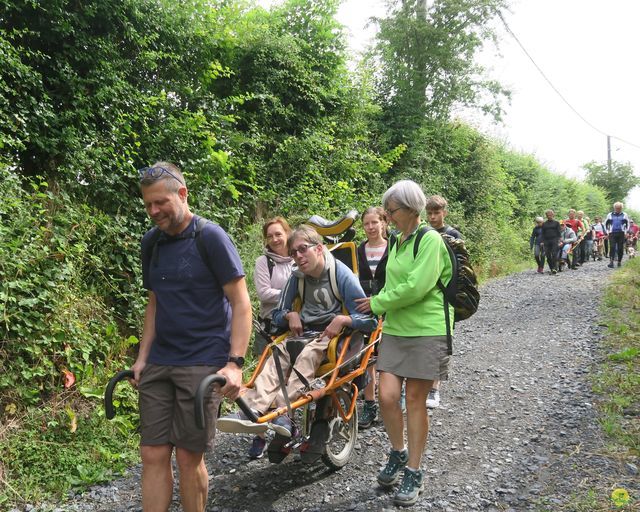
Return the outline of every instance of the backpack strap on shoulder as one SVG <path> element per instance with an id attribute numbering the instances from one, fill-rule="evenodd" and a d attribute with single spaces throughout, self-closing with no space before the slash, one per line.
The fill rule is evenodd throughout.
<path id="1" fill-rule="evenodd" d="M 419 248 L 420 242 L 422 238 L 428 231 L 433 230 L 433 228 L 426 226 L 424 226 L 417 231 L 414 239 L 413 254 L 414 259 L 416 258 Z"/>
<path id="2" fill-rule="evenodd" d="M 215 275 L 212 264 L 209 258 L 204 241 L 200 235 L 206 225 L 211 222 L 207 219 L 202 217 L 198 217 L 193 235 L 195 239 L 197 249 L 200 255 L 203 262 L 208 269 L 212 275 Z"/>
<path id="3" fill-rule="evenodd" d="M 414 239 L 413 254 L 414 260 L 416 257 L 419 249 L 419 245 L 422 238 L 428 231 L 434 229 L 427 226 L 423 226 L 417 230 Z M 389 254 L 395 245 L 399 244 L 397 235 L 394 233 L 390 233 L 388 241 L 388 252 Z"/>
<path id="4" fill-rule="evenodd" d="M 148 247 L 150 251 L 149 256 L 148 263 L 150 264 L 157 265 L 158 259 L 158 241 L 162 234 L 161 230 L 156 226 L 153 230 L 152 234 L 149 240 Z"/>
<path id="5" fill-rule="evenodd" d="M 449 301 L 447 297 L 447 292 L 445 287 L 439 278 L 437 284 L 443 295 L 444 312 L 446 329 L 447 345 L 447 355 L 451 356 L 453 354 L 452 347 L 452 336 L 450 324 L 450 320 Z M 453 281 L 453 275 L 452 278 Z"/>
<path id="6" fill-rule="evenodd" d="M 268 256 L 270 255 L 265 255 L 267 261 L 267 265 L 269 274 L 270 279 L 271 278 L 273 274 L 273 270 L 275 266 L 275 262 L 272 257 Z"/>
<path id="7" fill-rule="evenodd" d="M 300 299 L 300 305 L 301 307 L 304 302 L 305 282 L 304 276 L 303 278 L 295 277 L 297 278 L 298 290 L 298 295 Z"/>
<path id="8" fill-rule="evenodd" d="M 151 234 L 142 249 L 142 258 L 146 268 L 152 265 L 157 265 L 158 259 L 158 246 L 162 231 L 156 226 L 151 229 Z M 198 217 L 194 231 L 189 235 L 183 238 L 194 238 L 195 240 L 197 249 L 203 262 L 212 275 L 215 275 L 212 264 L 210 261 L 204 242 L 200 235 L 205 225 L 212 222 L 204 218 Z"/>
<path id="9" fill-rule="evenodd" d="M 336 259 L 331 255 L 327 258 L 328 264 L 328 274 L 330 286 L 332 292 L 335 297 L 339 302 L 344 303 L 338 287 L 336 275 Z"/>
<path id="10" fill-rule="evenodd" d="M 388 252 L 390 253 L 391 251 L 397 243 L 398 242 L 397 237 L 394 233 L 392 233 L 389 235 L 388 242 Z"/>

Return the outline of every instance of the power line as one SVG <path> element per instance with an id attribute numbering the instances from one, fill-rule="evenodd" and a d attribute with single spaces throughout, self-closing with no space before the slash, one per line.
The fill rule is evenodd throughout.
<path id="1" fill-rule="evenodd" d="M 504 25 L 506 30 L 513 38 L 527 57 L 552 89 L 569 108 L 586 124 L 595 131 L 605 136 L 608 136 L 630 146 L 640 149 L 640 145 L 628 141 L 614 135 L 610 135 L 597 127 L 590 122 L 567 100 L 546 75 L 540 67 L 529 53 L 509 26 L 499 10 L 497 14 Z"/>
<path id="2" fill-rule="evenodd" d="M 636 148 L 639 149 L 640 149 L 640 145 L 636 144 L 630 142 L 613 135 L 611 135 L 611 138 L 615 139 L 623 143 Z"/>

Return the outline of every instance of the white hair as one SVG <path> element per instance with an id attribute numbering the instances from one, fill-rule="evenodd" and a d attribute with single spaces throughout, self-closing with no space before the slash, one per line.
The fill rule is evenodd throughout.
<path id="1" fill-rule="evenodd" d="M 418 184 L 411 180 L 402 180 L 397 182 L 388 189 L 383 196 L 382 201 L 383 206 L 386 210 L 390 202 L 394 202 L 399 207 L 403 207 L 412 211 L 418 216 L 425 208 L 427 200 L 424 193 Z"/>

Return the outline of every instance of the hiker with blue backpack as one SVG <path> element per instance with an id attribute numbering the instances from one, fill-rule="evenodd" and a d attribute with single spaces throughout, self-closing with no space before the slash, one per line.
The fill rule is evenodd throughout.
<path id="1" fill-rule="evenodd" d="M 377 295 L 358 300 L 358 310 L 385 316 L 377 363 L 380 374 L 379 399 L 382 418 L 391 444 L 391 450 L 385 468 L 376 476 L 379 486 L 390 489 L 402 477 L 402 482 L 394 497 L 394 502 L 399 505 L 410 505 L 416 502 L 423 487 L 423 474 L 420 467 L 428 436 L 429 423 L 426 405 L 426 400 L 434 380 L 447 380 L 450 354 L 449 345 L 453 326 L 454 308 L 446 303 L 441 286 L 447 286 L 453 275 L 453 267 L 448 248 L 438 231 L 427 228 L 420 216 L 426 206 L 426 198 L 419 185 L 410 180 L 401 180 L 384 192 L 383 203 L 387 217 L 399 231 L 395 240 L 390 240 L 385 286 Z M 399 401 L 404 380 L 406 381 L 407 447 L 404 442 L 404 419 Z"/>
<path id="2" fill-rule="evenodd" d="M 242 363 L 251 333 L 252 313 L 242 263 L 233 243 L 221 227 L 191 213 L 187 200 L 188 192 L 184 176 L 178 167 L 168 162 L 159 162 L 139 170 L 140 187 L 146 212 L 156 225 L 144 235 L 142 243 L 143 286 L 149 291 L 138 355 L 131 369 L 134 374 L 133 383 L 139 390 L 142 473 L 142 505 L 144 510 L 168 510 L 173 496 L 173 472 L 171 460 L 174 450 L 178 469 L 182 507 L 186 511 L 203 512 L 206 508 L 209 480 L 203 454 L 213 447 L 217 408 L 223 396 L 233 400 L 237 398 L 242 381 Z M 195 395 L 201 380 L 213 372 L 226 376 L 226 384 L 216 393 L 212 393 L 206 405 L 207 429 L 199 430 L 193 420 Z"/>

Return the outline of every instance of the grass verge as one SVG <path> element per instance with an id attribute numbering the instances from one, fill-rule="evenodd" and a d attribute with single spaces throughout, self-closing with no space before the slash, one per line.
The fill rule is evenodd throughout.
<path id="1" fill-rule="evenodd" d="M 600 324 L 607 329 L 600 345 L 602 358 L 593 374 L 592 388 L 599 397 L 599 421 L 607 440 L 604 456 L 618 461 L 627 467 L 628 472 L 638 471 L 640 456 L 640 265 L 640 257 L 626 262 L 622 268 L 613 273 L 604 293 L 600 310 Z M 562 509 L 580 512 L 605 511 L 631 512 L 640 510 L 640 497 L 637 486 L 633 489 L 627 489 L 622 483 L 610 488 L 606 494 L 603 489 L 589 488 L 576 493 Z M 629 474 L 630 480 L 637 478 Z"/>
<path id="2" fill-rule="evenodd" d="M 73 489 L 82 489 L 92 484 L 108 481 L 123 473 L 138 460 L 138 436 L 136 432 L 136 415 L 123 413 L 110 422 L 105 419 L 103 408 L 97 400 L 90 400 L 76 392 L 66 392 L 51 399 L 47 404 L 10 417 L 5 415 L 0 425 L 0 510 L 7 510 L 14 506 L 32 505 L 54 501 L 64 501 L 66 493 Z"/>
<path id="3" fill-rule="evenodd" d="M 606 357 L 599 368 L 593 390 L 601 396 L 602 427 L 612 443 L 632 456 L 636 457 L 640 456 L 640 278 L 640 258 L 627 261 L 626 265 L 613 275 L 604 295 L 601 308 L 602 322 L 606 327 L 607 331 L 602 343 L 602 348 Z"/>

